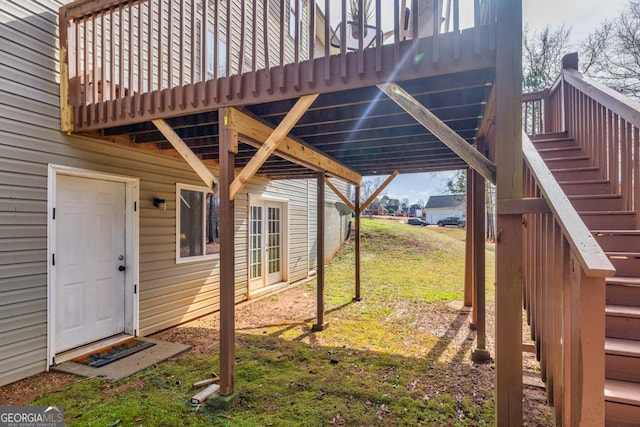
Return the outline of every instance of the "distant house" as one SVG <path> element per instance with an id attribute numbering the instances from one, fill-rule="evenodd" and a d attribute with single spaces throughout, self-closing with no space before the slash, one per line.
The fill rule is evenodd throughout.
<path id="1" fill-rule="evenodd" d="M 414 217 L 421 217 L 422 215 L 422 206 L 421 206 L 417 204 L 414 204 L 409 207 L 409 216 Z"/>
<path id="2" fill-rule="evenodd" d="M 436 196 L 431 196 L 428 201 L 425 207 L 426 213 L 426 221 L 430 224 L 435 224 L 442 219 L 450 216 L 454 216 L 464 218 L 466 215 L 466 201 L 464 195 L 438 195 Z"/>

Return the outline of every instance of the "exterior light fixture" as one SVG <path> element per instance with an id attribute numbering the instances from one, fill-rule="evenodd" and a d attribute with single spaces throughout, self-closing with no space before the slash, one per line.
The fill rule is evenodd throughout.
<path id="1" fill-rule="evenodd" d="M 166 201 L 165 199 L 155 198 L 153 200 L 153 205 L 158 208 L 162 210 L 166 210 Z"/>

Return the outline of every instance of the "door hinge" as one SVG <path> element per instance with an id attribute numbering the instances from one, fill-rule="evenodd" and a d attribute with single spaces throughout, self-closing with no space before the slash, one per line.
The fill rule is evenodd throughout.
<path id="1" fill-rule="evenodd" d="M 53 215 L 52 219 L 55 220 L 56 218 L 56 209 L 54 206 L 52 214 Z"/>
<path id="2" fill-rule="evenodd" d="M 134 294 L 137 294 L 137 284 L 134 284 Z"/>
<path id="3" fill-rule="evenodd" d="M 52 256 L 52 265 L 56 266 L 55 265 L 55 253 L 53 253 Z"/>
<path id="4" fill-rule="evenodd" d="M 134 212 L 138 211 L 137 210 L 137 202 L 134 202 Z"/>

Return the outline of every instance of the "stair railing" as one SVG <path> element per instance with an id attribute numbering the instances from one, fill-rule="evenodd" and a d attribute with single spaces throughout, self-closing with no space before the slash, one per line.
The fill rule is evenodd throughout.
<path id="1" fill-rule="evenodd" d="M 602 179 L 611 181 L 612 192 L 622 194 L 624 210 L 636 211 L 636 225 L 640 227 L 640 166 L 640 105 L 615 91 L 601 84 L 582 76 L 577 69 L 565 68 L 562 73 L 565 102 L 565 116 L 573 118 L 566 121 L 566 129 L 582 148 L 585 154 L 593 159 L 594 165 L 600 167 Z"/>
<path id="2" fill-rule="evenodd" d="M 541 368 L 541 376 L 546 385 L 549 402 L 554 406 L 556 425 L 604 425 L 604 401 L 605 355 L 604 348 L 605 326 L 605 278 L 614 275 L 615 269 L 569 201 L 526 133 L 523 130 L 524 182 L 523 197 L 537 206 L 523 217 L 524 233 L 523 288 L 524 304 Z"/>

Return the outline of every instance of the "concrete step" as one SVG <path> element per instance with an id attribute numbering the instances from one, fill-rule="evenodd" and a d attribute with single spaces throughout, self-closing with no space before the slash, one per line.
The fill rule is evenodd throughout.
<path id="1" fill-rule="evenodd" d="M 640 307 L 635 307 L 615 305 L 607 305 L 605 309 L 606 319 L 606 332 L 605 336 L 608 338 L 617 338 L 631 340 L 640 340 Z"/>
<path id="2" fill-rule="evenodd" d="M 612 264 L 616 269 L 616 275 L 623 277 L 640 277 L 640 253 L 636 252 L 606 252 Z"/>
<path id="3" fill-rule="evenodd" d="M 591 195 L 573 195 L 568 197 L 576 210 L 581 211 L 595 211 L 604 210 L 606 211 L 623 210 L 623 200 L 621 194 L 595 194 Z"/>
<path id="4" fill-rule="evenodd" d="M 578 211 L 585 224 L 590 230 L 599 229 L 607 229 L 614 230 L 618 229 L 622 230 L 627 229 L 627 230 L 635 228 L 636 215 L 635 211 Z"/>
<path id="5" fill-rule="evenodd" d="M 564 181 L 558 180 L 561 187 L 566 195 L 580 195 L 603 194 L 612 194 L 611 182 L 607 180 L 597 179 L 596 180 L 580 181 L 581 182 L 569 181 Z"/>
<path id="6" fill-rule="evenodd" d="M 625 277 L 615 276 L 613 277 L 606 278 L 606 303 L 612 305 L 624 305 L 640 307 L 640 277 Z"/>
<path id="7" fill-rule="evenodd" d="M 615 338 L 606 338 L 605 343 L 605 356 L 606 378 L 631 382 L 640 383 L 640 341 Z"/>
<path id="8" fill-rule="evenodd" d="M 605 380 L 605 425 L 608 426 L 637 427 L 640 419 L 640 384 L 616 380 Z"/>
<path id="9" fill-rule="evenodd" d="M 543 159 L 563 157 L 571 157 L 578 156 L 583 154 L 582 148 L 579 146 L 570 146 L 568 147 L 559 147 L 539 148 L 538 151 Z"/>
<path id="10" fill-rule="evenodd" d="M 550 169 L 574 168 L 583 167 L 588 167 L 593 166 L 592 162 L 589 156 L 579 155 L 581 156 L 575 156 L 557 157 L 545 159 L 545 162 Z"/>
<path id="11" fill-rule="evenodd" d="M 553 174 L 557 181 L 588 181 L 600 179 L 602 178 L 600 168 L 592 166 L 586 167 L 567 168 L 557 169 L 551 169 L 552 174 Z"/>
<path id="12" fill-rule="evenodd" d="M 640 230 L 593 230 L 594 236 L 604 251 L 622 251 L 631 252 L 640 250 Z"/>

